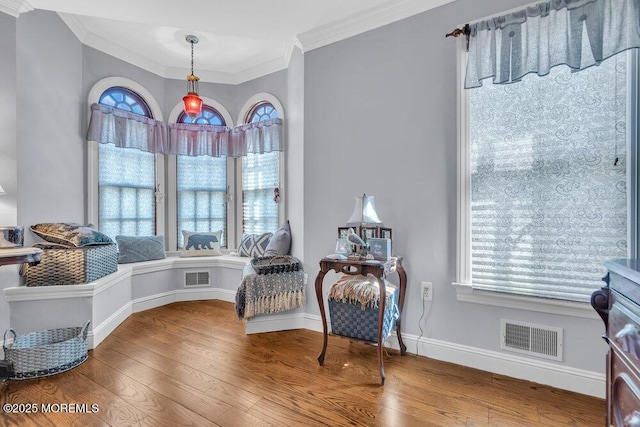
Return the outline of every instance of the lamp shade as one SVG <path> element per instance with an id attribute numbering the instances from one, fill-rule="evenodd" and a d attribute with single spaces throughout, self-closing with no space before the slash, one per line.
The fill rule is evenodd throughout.
<path id="1" fill-rule="evenodd" d="M 183 97 L 184 106 L 184 110 L 186 114 L 193 118 L 194 118 L 201 114 L 202 110 L 202 104 L 203 102 L 201 98 L 199 98 L 198 94 L 193 92 L 189 92 L 186 96 Z"/>
<path id="2" fill-rule="evenodd" d="M 374 196 L 368 196 L 364 193 L 363 196 L 359 196 L 355 197 L 355 204 L 354 209 L 347 223 L 347 226 L 370 226 L 368 225 L 382 226 L 383 224 L 376 213 Z"/>

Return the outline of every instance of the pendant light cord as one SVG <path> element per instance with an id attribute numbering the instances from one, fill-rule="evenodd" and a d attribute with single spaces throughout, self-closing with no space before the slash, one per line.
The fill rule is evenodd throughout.
<path id="1" fill-rule="evenodd" d="M 194 75 L 194 42 L 192 41 L 190 41 L 191 47 L 191 75 Z"/>

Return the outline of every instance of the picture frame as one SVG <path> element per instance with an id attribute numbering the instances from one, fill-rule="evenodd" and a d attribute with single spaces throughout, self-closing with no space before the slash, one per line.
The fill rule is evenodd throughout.
<path id="1" fill-rule="evenodd" d="M 369 252 L 376 260 L 385 261 L 389 260 L 391 257 L 391 240 L 384 238 L 372 238 L 368 241 L 369 245 Z"/>
<path id="2" fill-rule="evenodd" d="M 390 228 L 385 228 L 381 227 L 380 230 L 380 235 L 376 237 L 392 240 L 392 229 Z"/>
<path id="3" fill-rule="evenodd" d="M 338 238 L 346 238 L 348 233 L 349 227 L 338 227 Z"/>
<path id="4" fill-rule="evenodd" d="M 370 239 L 379 237 L 378 232 L 378 227 L 361 227 L 360 230 L 360 236 L 363 240 L 367 241 Z"/>

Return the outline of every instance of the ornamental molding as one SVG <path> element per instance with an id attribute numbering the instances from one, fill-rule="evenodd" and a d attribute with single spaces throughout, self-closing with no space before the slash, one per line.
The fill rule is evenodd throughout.
<path id="1" fill-rule="evenodd" d="M 25 13 L 30 11 L 34 9 L 27 1 L 23 0 L 0 0 L 0 12 L 2 12 L 17 18 L 21 13 Z"/>

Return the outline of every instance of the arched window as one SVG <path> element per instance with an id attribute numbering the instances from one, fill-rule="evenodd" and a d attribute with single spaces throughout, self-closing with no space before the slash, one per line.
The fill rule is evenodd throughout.
<path id="1" fill-rule="evenodd" d="M 98 144 L 98 222 L 100 230 L 113 238 L 118 235 L 154 235 L 156 230 L 155 169 L 155 154 L 134 149 L 117 147 L 113 144 Z M 152 118 L 152 114 L 148 105 L 140 95 L 125 87 L 116 86 L 106 89 L 100 96 L 98 103 Z"/>
<path id="2" fill-rule="evenodd" d="M 253 123 L 278 117 L 278 113 L 274 106 L 270 103 L 265 101 L 266 102 L 261 102 L 255 105 L 249 113 L 247 123 Z"/>
<path id="3" fill-rule="evenodd" d="M 281 157 L 282 153 L 276 151 L 262 154 L 249 154 L 242 158 L 242 234 L 253 234 L 276 231 L 280 222 L 280 208 L 279 203 L 281 167 Z M 253 105 L 246 115 L 246 123 L 254 123 L 279 117 L 278 112 L 272 103 L 261 100 Z"/>
<path id="4" fill-rule="evenodd" d="M 141 96 L 129 89 L 115 86 L 105 90 L 100 97 L 99 102 L 100 104 L 109 106 L 144 116 L 152 118 L 153 116 L 147 104 Z"/>
<path id="5" fill-rule="evenodd" d="M 226 124 L 224 119 L 220 113 L 216 109 L 212 107 L 207 105 L 203 105 L 201 114 L 194 118 L 192 118 L 183 111 L 179 116 L 177 120 L 178 123 L 189 123 L 210 125 L 219 126 L 225 126 Z"/>
<path id="6" fill-rule="evenodd" d="M 227 247 L 227 157 L 191 156 L 176 156 L 177 219 L 177 236 L 178 248 L 183 246 L 183 239 L 182 230 L 202 232 L 214 232 L 222 229 L 220 246 Z M 221 113 L 209 105 L 203 105 L 203 112 L 193 120 L 183 112 L 178 116 L 178 122 L 220 126 L 225 126 L 226 122 Z"/>

